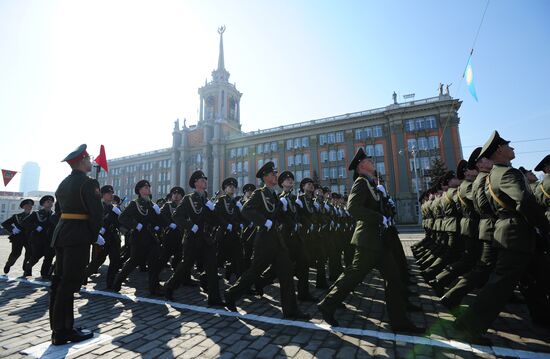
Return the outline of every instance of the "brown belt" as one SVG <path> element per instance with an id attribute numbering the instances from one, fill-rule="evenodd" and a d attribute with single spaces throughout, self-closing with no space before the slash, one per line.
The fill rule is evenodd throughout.
<path id="1" fill-rule="evenodd" d="M 87 220 L 90 218 L 88 214 L 70 213 L 62 213 L 60 218 L 63 219 L 83 220 Z"/>

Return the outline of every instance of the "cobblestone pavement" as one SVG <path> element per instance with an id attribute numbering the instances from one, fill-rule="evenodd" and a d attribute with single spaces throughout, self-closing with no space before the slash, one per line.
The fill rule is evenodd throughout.
<path id="1" fill-rule="evenodd" d="M 412 289 L 418 292 L 418 298 L 411 300 L 423 308 L 424 312 L 410 315 L 415 324 L 427 326 L 430 334 L 423 337 L 397 336 L 388 331 L 388 322 L 383 299 L 383 284 L 376 272 L 372 273 L 336 313 L 342 328 L 330 328 L 321 320 L 314 303 L 300 303 L 301 309 L 315 316 L 310 322 L 295 322 L 282 320 L 279 302 L 278 283 L 268 288 L 263 298 L 246 297 L 239 301 L 240 315 L 207 307 L 205 295 L 196 288 L 181 288 L 176 292 L 174 304 L 148 296 L 146 274 L 138 271 L 133 273 L 119 295 L 105 290 L 105 265 L 76 298 L 76 324 L 102 334 L 103 342 L 63 351 L 68 357 L 91 358 L 173 357 L 228 358 L 358 358 L 375 356 L 382 358 L 439 358 L 550 357 L 550 329 L 533 325 L 525 306 L 521 304 L 509 304 L 487 335 L 493 341 L 493 347 L 478 347 L 453 341 L 452 315 L 437 302 L 437 298 L 420 276 L 414 276 L 418 283 Z M 22 278 L 21 257 L 6 277 L 0 277 L 0 357 L 27 357 L 21 351 L 50 341 L 47 282 Z M 418 232 L 400 235 L 414 273 L 418 274 L 409 249 L 410 245 L 422 237 Z M 10 249 L 7 236 L 0 236 L 0 263 L 3 268 Z M 314 289 L 313 294 L 320 298 L 325 291 Z M 170 273 L 168 269 L 162 273 L 161 280 L 166 280 Z M 34 269 L 35 274 L 39 271 L 40 262 Z"/>

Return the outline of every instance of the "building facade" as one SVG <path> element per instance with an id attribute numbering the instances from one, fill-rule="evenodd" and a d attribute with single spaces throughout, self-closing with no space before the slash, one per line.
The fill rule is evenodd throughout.
<path id="1" fill-rule="evenodd" d="M 229 81 L 229 72 L 224 68 L 223 27 L 220 32 L 218 67 L 212 73 L 212 80 L 199 89 L 200 102 L 198 123 L 188 127 L 185 120 L 182 127 L 178 119 L 174 124 L 171 148 L 109 160 L 110 173 L 100 173 L 99 181 L 103 184 L 112 184 L 121 197 L 133 198 L 135 182 L 145 178 L 152 183 L 153 197 L 164 197 L 172 186 L 179 185 L 189 191 L 188 178 L 195 169 L 202 169 L 209 178 L 209 194 L 217 191 L 225 177 L 236 177 L 241 187 L 246 183 L 259 183 L 254 174 L 267 161 L 273 161 L 280 170 L 287 169 L 293 172 L 298 182 L 303 178 L 310 177 L 335 192 L 348 193 L 354 180 L 346 168 L 355 152 L 361 147 L 375 159 L 378 174 L 397 203 L 399 223 L 416 223 L 418 219 L 417 192 L 429 186 L 428 171 L 434 158 L 441 158 L 449 168 L 455 168 L 462 155 L 458 113 L 461 101 L 441 92 L 439 96 L 398 104 L 395 94 L 393 103 L 384 107 L 245 133 L 241 131 L 240 112 L 241 93 Z"/>

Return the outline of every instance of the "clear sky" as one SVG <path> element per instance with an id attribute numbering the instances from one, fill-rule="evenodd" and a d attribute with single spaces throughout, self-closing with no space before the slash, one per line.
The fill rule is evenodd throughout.
<path id="1" fill-rule="evenodd" d="M 448 1 L 176 1 L 149 2 L 131 1 L 0 1 L 0 168 L 19 170 L 26 161 L 39 162 L 41 169 L 40 190 L 53 190 L 70 169 L 59 161 L 81 143 L 88 143 L 92 155 L 99 154 L 99 144 L 104 144 L 109 158 L 169 147 L 174 120 L 186 118 L 188 125 L 197 122 L 199 101 L 197 90 L 217 65 L 219 25 L 227 25 L 224 37 L 225 65 L 238 89 L 243 93 L 241 115 L 243 130 L 248 131 L 385 106 L 391 103 L 393 90 L 400 96 L 414 92 L 417 99 L 436 96 L 439 83 L 451 83 L 450 95 L 462 99 L 460 132 L 465 156 L 476 146 L 484 143 L 493 129 L 498 129 L 503 137 L 512 141 L 517 153 L 514 165 L 531 168 L 550 151 L 550 1 L 493 0 L 489 5 L 472 60 L 479 103 L 472 99 L 462 81 L 462 74 L 485 6 L 486 0 Z M 19 174 L 6 189 L 19 190 Z"/>

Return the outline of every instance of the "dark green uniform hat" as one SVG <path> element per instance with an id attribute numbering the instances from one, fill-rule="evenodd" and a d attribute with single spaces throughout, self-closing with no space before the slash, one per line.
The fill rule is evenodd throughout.
<path id="1" fill-rule="evenodd" d="M 232 185 L 236 188 L 238 188 L 238 183 L 237 179 L 233 178 L 234 177 L 230 177 L 225 179 L 224 180 L 222 183 L 222 190 L 225 190 L 226 187 L 230 185 Z"/>
<path id="2" fill-rule="evenodd" d="M 476 169 L 476 165 L 478 160 L 479 160 L 479 154 L 481 153 L 482 147 L 478 147 L 474 149 L 470 156 L 468 160 L 468 169 L 473 170 L 471 169 Z"/>
<path id="3" fill-rule="evenodd" d="M 503 139 L 500 136 L 497 130 L 493 131 L 490 137 L 484 145 L 480 153 L 478 158 L 484 157 L 489 158 L 494 154 L 500 145 L 504 145 L 509 143 L 511 142 Z"/>
<path id="4" fill-rule="evenodd" d="M 279 187 L 283 188 L 282 184 L 287 178 L 291 178 L 294 180 L 295 178 L 292 172 L 288 171 L 284 171 L 280 173 L 278 177 L 278 183 Z"/>
<path id="5" fill-rule="evenodd" d="M 444 185 L 447 186 L 450 180 L 453 178 L 457 177 L 454 171 L 447 171 L 445 174 L 440 177 L 440 185 Z"/>
<path id="6" fill-rule="evenodd" d="M 203 178 L 206 180 L 207 180 L 207 178 L 202 170 L 195 170 L 197 171 L 193 172 L 189 180 L 189 185 L 191 188 L 195 188 L 195 182 L 200 179 Z"/>
<path id="7" fill-rule="evenodd" d="M 86 152 L 87 146 L 86 144 L 82 144 L 78 147 L 63 159 L 62 162 L 66 162 L 70 165 L 71 165 L 88 156 L 90 155 Z"/>
<path id="8" fill-rule="evenodd" d="M 305 178 L 303 178 L 300 183 L 300 190 L 303 191 L 303 188 L 305 184 L 310 183 L 314 183 L 314 182 L 311 178 L 307 177 Z"/>
<path id="9" fill-rule="evenodd" d="M 105 185 L 101 187 L 100 191 L 102 195 L 105 194 L 110 193 L 114 193 L 114 189 L 113 186 L 109 185 Z"/>
<path id="10" fill-rule="evenodd" d="M 135 194 L 138 195 L 139 195 L 139 190 L 144 187 L 147 186 L 151 187 L 150 182 L 147 180 L 140 180 L 135 186 Z"/>
<path id="11" fill-rule="evenodd" d="M 185 196 L 185 192 L 183 188 L 179 186 L 172 187 L 167 197 L 173 195 L 171 194 L 177 193 L 182 194 L 180 195 Z"/>
<path id="12" fill-rule="evenodd" d="M 256 176 L 256 178 L 262 179 L 265 176 L 272 172 L 277 173 L 274 162 L 270 161 L 266 163 L 257 171 Z"/>
<path id="13" fill-rule="evenodd" d="M 456 173 L 456 175 L 459 180 L 463 180 L 465 177 L 465 173 L 467 169 L 468 171 L 468 163 L 466 160 L 462 159 L 463 160 L 460 160 L 457 166 Z"/>
<path id="14" fill-rule="evenodd" d="M 20 208 L 24 208 L 22 207 L 28 204 L 31 204 L 29 205 L 34 206 L 34 201 L 31 199 L 24 199 L 20 204 Z"/>
<path id="15" fill-rule="evenodd" d="M 253 191 L 257 188 L 256 187 L 254 184 L 248 183 L 249 184 L 245 184 L 242 189 L 243 193 L 245 193 L 249 191 Z"/>
<path id="16" fill-rule="evenodd" d="M 42 197 L 39 201 L 40 206 L 44 206 L 43 205 L 45 201 L 50 200 L 50 201 L 55 202 L 54 197 L 50 195 L 46 195 Z"/>
<path id="17" fill-rule="evenodd" d="M 542 160 L 534 169 L 536 171 L 544 171 L 544 167 L 548 165 L 550 165 L 550 155 L 546 155 Z"/>
<path id="18" fill-rule="evenodd" d="M 357 151 L 348 168 L 349 171 L 354 171 L 361 161 L 367 158 L 371 158 L 368 156 L 367 156 L 363 149 L 364 148 L 359 148 L 359 150 Z"/>

